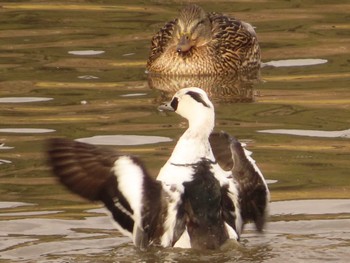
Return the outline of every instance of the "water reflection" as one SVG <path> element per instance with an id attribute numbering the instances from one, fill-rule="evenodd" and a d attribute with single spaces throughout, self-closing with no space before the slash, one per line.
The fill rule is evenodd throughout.
<path id="1" fill-rule="evenodd" d="M 275 60 L 264 63 L 262 63 L 263 68 L 264 67 L 266 66 L 279 67 L 295 67 L 308 66 L 324 64 L 328 62 L 328 60 L 324 59 L 288 59 L 284 60 Z"/>
<path id="2" fill-rule="evenodd" d="M 13 149 L 14 147 L 9 146 L 5 146 L 4 142 L 3 144 L 2 142 L 0 145 L 0 150 L 2 150 Z"/>
<path id="3" fill-rule="evenodd" d="M 0 202 L 0 209 L 10 208 L 14 208 L 24 206 L 29 206 L 33 205 L 32 203 L 18 202 Z"/>
<path id="4" fill-rule="evenodd" d="M 1 254 L 0 258 L 6 260 L 27 260 L 39 262 L 143 262 L 186 262 L 190 259 L 202 262 L 278 262 L 285 261 L 289 262 L 292 257 L 297 262 L 308 260 L 326 258 L 330 260 L 345 259 L 349 242 L 349 228 L 350 220 L 344 217 L 350 214 L 350 202 L 344 199 L 336 200 L 324 199 L 326 200 L 299 200 L 272 202 L 271 207 L 272 220 L 263 234 L 255 232 L 253 224 L 248 224 L 244 232 L 240 243 L 227 243 L 222 249 L 215 251 L 200 251 L 189 249 L 168 248 L 164 249 L 155 247 L 143 252 L 136 249 L 129 238 L 123 237 L 115 230 L 109 216 L 104 215 L 106 210 L 102 208 L 89 209 L 84 212 L 90 215 L 74 219 L 60 219 L 53 217 L 64 213 L 56 210 L 46 211 L 30 214 L 13 213 L 11 220 L 2 220 L 0 231 L 1 240 L 0 245 Z M 328 218 L 313 220 L 307 220 L 294 216 L 299 214 L 314 215 L 325 213 L 336 216 L 341 213 L 344 218 Z M 7 202 L 0 203 L 0 207 L 5 208 L 9 211 L 18 207 L 32 205 L 28 203 Z M 293 244 L 293 250 L 289 249 Z"/>
<path id="5" fill-rule="evenodd" d="M 161 92 L 160 101 L 167 100 L 173 96 L 175 92 L 183 88 L 190 87 L 199 87 L 206 91 L 212 100 L 218 102 L 226 102 L 230 103 L 239 102 L 253 102 L 257 92 L 254 88 L 254 86 L 259 80 L 255 73 L 249 76 L 245 75 L 214 75 L 192 76 L 180 76 L 162 75 L 148 74 L 148 83 L 150 88 L 160 90 Z"/>
<path id="6" fill-rule="evenodd" d="M 107 217 L 90 217 L 83 220 L 68 220 L 56 219 L 34 218 L 26 218 L 8 221 L 2 221 L 2 227 L 0 230 L 0 235 L 3 239 L 0 243 L 1 259 L 15 260 L 22 260 L 37 262 L 44 260 L 41 262 L 49 262 L 50 258 L 60 255 L 58 262 L 63 262 L 62 257 L 68 255 L 92 255 L 95 253 L 108 253 L 107 251 L 128 241 L 122 237 L 116 238 L 113 234 L 113 227 Z M 104 233 L 107 229 L 110 233 Z M 47 216 L 49 215 L 49 211 L 47 211 Z"/>
<path id="7" fill-rule="evenodd" d="M 62 212 L 64 211 L 35 211 L 31 212 L 20 212 L 6 213 L 2 213 L 1 212 L 0 217 L 24 217 L 37 216 L 44 215 L 57 214 Z"/>
<path id="8" fill-rule="evenodd" d="M 145 86 L 144 72 L 151 37 L 168 19 L 178 13 L 180 2 L 140 1 L 133 2 L 70 0 L 68 4 L 52 4 L 48 1 L 7 1 L 1 5 L 0 58 L 0 98 L 0 128 L 9 128 L 0 133 L 0 201 L 0 214 L 8 214 L 0 218 L 0 262 L 176 262 L 180 261 L 243 262 L 349 262 L 350 222 L 349 206 L 345 199 L 327 201 L 323 198 L 349 198 L 349 154 L 350 140 L 339 137 L 349 128 L 349 3 L 345 0 L 321 1 L 234 1 L 205 1 L 207 10 L 230 13 L 235 16 L 244 18 L 256 26 L 265 66 L 262 70 L 262 78 L 267 81 L 259 86 L 259 94 L 254 81 L 242 84 L 233 76 L 220 77 L 216 81 L 204 76 L 196 82 L 193 77 L 180 80 L 149 76 L 149 85 L 157 91 L 150 91 Z M 144 253 L 136 250 L 129 239 L 120 236 L 105 214 L 99 215 L 90 211 L 95 205 L 86 206 L 83 202 L 63 190 L 52 178 L 47 169 L 43 155 L 43 142 L 50 136 L 64 136 L 78 138 L 99 134 L 128 134 L 163 135 L 176 139 L 182 126 L 174 114 L 160 119 L 153 104 L 155 98 L 163 101 L 173 95 L 175 91 L 187 85 L 204 87 L 219 102 L 253 102 L 261 92 L 258 102 L 235 105 L 218 103 L 217 129 L 223 129 L 241 138 L 252 140 L 251 147 L 266 176 L 275 179 L 270 182 L 272 201 L 291 199 L 322 199 L 273 202 L 271 206 L 271 219 L 263 235 L 258 234 L 248 225 L 243 234 L 240 247 L 230 251 L 200 252 L 175 249 L 153 249 Z M 172 142 L 146 146 L 139 153 L 155 174 L 172 151 Z M 273 133 L 256 133 L 257 130 L 269 130 L 277 128 L 291 135 L 305 136 L 277 136 Z M 51 103 L 25 103 L 25 98 L 56 98 Z M 35 127 L 34 133 L 21 133 L 13 127 Z M 50 133 L 35 133 L 49 128 Z M 164 98 L 156 98 L 160 92 Z M 137 94 L 132 97 L 122 95 Z M 94 51 L 106 51 L 99 54 Z M 294 127 L 300 130 L 289 130 Z"/>
<path id="9" fill-rule="evenodd" d="M 3 164 L 8 164 L 12 163 L 10 160 L 0 159 L 0 165 Z"/>
<path id="10" fill-rule="evenodd" d="M 327 199 L 320 199 L 316 200 L 298 200 L 284 201 L 272 202 L 270 209 L 270 213 L 272 216 L 281 215 L 295 215 L 300 214 L 311 215 L 334 214 L 350 214 L 350 200 L 346 199 L 337 199 L 333 200 Z"/>
<path id="11" fill-rule="evenodd" d="M 35 97 L 7 97 L 3 98 L 0 98 L 0 103 L 22 103 L 33 102 L 37 102 L 48 101 L 53 100 L 53 98 Z"/>
<path id="12" fill-rule="evenodd" d="M 329 131 L 311 130 L 307 130 L 287 129 L 273 129 L 269 130 L 263 130 L 257 131 L 262 133 L 279 134 L 293 135 L 300 136 L 318 137 L 331 138 L 335 138 L 339 137 L 344 138 L 350 138 L 350 129 L 339 131 Z"/>
<path id="13" fill-rule="evenodd" d="M 268 179 L 265 180 L 267 184 L 274 184 L 278 182 L 278 180 Z"/>
<path id="14" fill-rule="evenodd" d="M 77 50 L 75 51 L 68 51 L 68 54 L 80 56 L 84 56 L 99 55 L 105 53 L 105 51 L 99 50 Z"/>
<path id="15" fill-rule="evenodd" d="M 17 134 L 26 133 L 30 134 L 43 133 L 50 133 L 56 131 L 52 129 L 36 128 L 0 128 L 0 133 L 19 133 Z"/>
<path id="16" fill-rule="evenodd" d="M 91 80 L 95 79 L 99 79 L 99 77 L 91 75 L 81 75 L 83 76 L 78 76 L 78 79 Z"/>
<path id="17" fill-rule="evenodd" d="M 153 144 L 163 142 L 169 142 L 173 140 L 171 138 L 156 136 L 151 136 L 129 135 L 102 135 L 100 136 L 96 136 L 76 139 L 77 141 L 91 144 L 100 145 L 116 145 L 123 146 L 130 145 L 128 146 L 134 145 L 138 145 Z"/>
<path id="18" fill-rule="evenodd" d="M 5 150 L 12 149 L 15 147 L 6 146 L 4 145 L 6 144 L 2 143 L 0 145 L 0 150 Z M 0 165 L 3 164 L 11 164 L 12 162 L 10 160 L 2 159 L 0 157 Z M 1 202 L 0 204 L 0 208 L 2 208 L 1 206 Z"/>
<path id="19" fill-rule="evenodd" d="M 122 97 L 135 97 L 144 96 L 148 94 L 146 93 L 129 93 L 131 94 L 127 94 L 119 95 Z"/>

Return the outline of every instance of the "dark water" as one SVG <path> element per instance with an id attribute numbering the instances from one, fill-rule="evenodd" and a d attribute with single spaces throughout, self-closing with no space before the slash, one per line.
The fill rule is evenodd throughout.
<path id="1" fill-rule="evenodd" d="M 255 26 L 261 44 L 264 67 L 261 73 L 262 82 L 240 82 L 222 79 L 202 79 L 198 83 L 210 93 L 215 103 L 217 115 L 217 130 L 224 130 L 233 134 L 247 144 L 268 180 L 271 193 L 270 221 L 264 234 L 257 234 L 250 225 L 246 227 L 240 245 L 232 244 L 220 251 L 200 251 L 156 248 L 146 252 L 138 252 L 128 239 L 123 237 L 116 231 L 99 204 L 90 204 L 68 192 L 56 182 L 49 172 L 44 155 L 45 139 L 60 136 L 83 139 L 96 144 L 108 144 L 125 152 L 141 156 L 154 176 L 167 159 L 177 139 L 186 127 L 185 121 L 174 115 L 165 115 L 157 111 L 158 104 L 173 93 L 174 85 L 195 85 L 195 79 L 170 80 L 166 79 L 147 79 L 145 68 L 151 35 L 176 14 L 181 2 L 141 1 L 72 1 L 2 1 L 0 8 L 0 262 L 211 262 L 321 262 L 326 261 L 347 262 L 350 255 L 350 71 L 350 22 L 348 1 L 248 1 L 198 1 L 206 10 L 223 11 L 249 22 Z"/>

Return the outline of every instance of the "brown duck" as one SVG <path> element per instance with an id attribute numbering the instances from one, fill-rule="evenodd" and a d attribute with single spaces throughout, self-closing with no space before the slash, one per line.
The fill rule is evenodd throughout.
<path id="1" fill-rule="evenodd" d="M 231 17 L 216 13 L 207 13 L 202 8 L 197 5 L 189 5 L 181 10 L 178 18 L 165 24 L 165 25 L 152 39 L 150 55 L 147 64 L 147 69 L 149 73 L 165 74 L 172 75 L 190 75 L 227 74 L 251 71 L 258 71 L 260 67 L 260 50 L 256 34 L 252 26 L 249 24 Z"/>

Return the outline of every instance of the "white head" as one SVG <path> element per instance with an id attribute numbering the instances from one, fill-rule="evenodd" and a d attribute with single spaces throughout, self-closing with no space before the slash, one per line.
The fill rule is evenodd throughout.
<path id="1" fill-rule="evenodd" d="M 199 88 L 195 87 L 191 87 L 189 88 L 185 88 L 177 91 L 170 102 L 165 103 L 158 108 L 161 110 L 167 110 L 174 111 L 180 115 L 188 120 L 189 124 L 189 130 L 195 132 L 199 131 L 201 133 L 209 135 L 214 128 L 215 116 L 214 106 L 207 96 L 206 92 Z"/>

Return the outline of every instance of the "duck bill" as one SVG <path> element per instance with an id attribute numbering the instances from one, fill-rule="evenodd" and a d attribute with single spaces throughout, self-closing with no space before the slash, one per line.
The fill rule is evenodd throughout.
<path id="1" fill-rule="evenodd" d="M 192 46 L 191 43 L 189 36 L 186 34 L 184 35 L 182 35 L 179 41 L 176 49 L 178 53 L 186 52 L 190 50 Z"/>
<path id="2" fill-rule="evenodd" d="M 159 106 L 158 105 L 158 110 L 161 111 L 170 111 L 174 112 L 174 108 L 171 106 L 171 102 L 164 102 L 164 103 Z"/>

